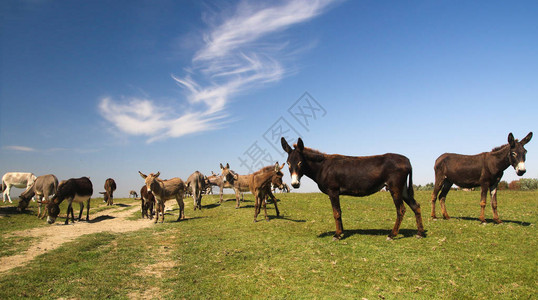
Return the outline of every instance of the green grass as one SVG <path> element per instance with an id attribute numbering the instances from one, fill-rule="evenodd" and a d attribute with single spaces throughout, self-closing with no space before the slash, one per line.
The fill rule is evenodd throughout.
<path id="1" fill-rule="evenodd" d="M 222 205 L 216 205 L 219 196 L 204 196 L 202 202 L 206 207 L 201 212 L 192 210 L 192 199 L 185 199 L 187 220 L 177 223 L 177 208 L 166 216 L 165 224 L 156 224 L 147 229 L 124 234 L 106 233 L 87 235 L 38 257 L 27 265 L 7 272 L 0 277 L 0 299 L 25 298 L 135 298 L 139 297 L 173 299 L 222 298 L 298 298 L 302 299 L 377 298 L 520 299 L 534 298 L 537 292 L 538 236 L 535 224 L 538 220 L 538 192 L 502 191 L 498 193 L 500 218 L 505 222 L 501 225 L 493 225 L 489 204 L 486 211 L 487 225 L 479 224 L 479 192 L 452 191 L 448 194 L 447 208 L 452 220 L 430 220 L 430 192 L 416 192 L 416 198 L 421 203 L 427 238 L 415 239 L 416 225 L 412 211 L 408 208 L 399 234 L 394 241 L 385 241 L 397 215 L 389 194 L 382 192 L 363 198 L 341 197 L 345 238 L 337 242 L 332 241 L 335 225 L 328 196 L 321 194 L 277 194 L 282 218 L 276 218 L 272 203 L 268 205 L 270 222 L 263 221 L 263 213 L 254 224 L 252 195 L 246 195 L 246 200 L 237 210 L 230 194 Z M 15 223 L 24 220 L 13 214 L 0 219 L 0 229 L 4 234 Z M 2 235 L 2 243 L 16 244 L 20 242 Z M 47 225 L 32 221 L 28 227 Z M 23 248 L 29 242 L 22 240 L 17 249 Z M 115 198 L 115 203 L 128 200 Z M 137 211 L 132 218 L 141 216 Z"/>

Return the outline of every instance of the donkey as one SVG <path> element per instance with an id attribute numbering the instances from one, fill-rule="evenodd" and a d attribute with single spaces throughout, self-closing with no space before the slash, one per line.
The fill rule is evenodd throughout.
<path id="1" fill-rule="evenodd" d="M 147 217 L 149 220 L 153 219 L 154 212 L 155 198 L 152 192 L 148 192 L 147 190 L 147 186 L 145 185 L 141 188 L 140 192 L 141 208 L 142 219 L 143 218 Z"/>
<path id="2" fill-rule="evenodd" d="M 155 223 L 157 223 L 159 219 L 159 213 L 162 215 L 161 222 L 162 224 L 164 222 L 165 204 L 166 200 L 175 198 L 179 206 L 180 210 L 177 222 L 185 218 L 183 196 L 185 193 L 186 187 L 184 182 L 178 177 L 167 180 L 159 179 L 160 171 L 155 174 L 151 173 L 147 176 L 139 171 L 139 173 L 144 180 L 145 178 L 145 184 L 147 188 L 147 191 L 153 193 L 156 200 L 156 214 Z"/>
<path id="3" fill-rule="evenodd" d="M 224 179 L 232 185 L 235 192 L 236 200 L 236 209 L 240 208 L 240 202 L 239 197 L 241 194 L 241 201 L 243 201 L 243 192 L 247 192 L 250 191 L 248 179 L 248 175 L 240 175 L 231 170 L 228 162 L 225 167 L 221 163 L 220 165 L 221 169 L 221 173 Z"/>
<path id="4" fill-rule="evenodd" d="M 43 201 L 41 202 L 47 205 L 48 216 L 47 221 L 49 224 L 53 224 L 60 212 L 59 206 L 64 200 L 68 200 L 67 217 L 65 223 L 67 225 L 69 221 L 69 213 L 71 213 L 72 222 L 74 222 L 74 215 L 72 205 L 73 201 L 80 204 L 80 211 L 78 219 L 80 222 L 85 202 L 87 203 L 87 212 L 86 221 L 89 221 L 90 199 L 93 193 L 93 185 L 88 177 L 82 177 L 80 178 L 72 178 L 66 181 L 62 181 L 58 187 L 57 193 L 54 196 L 50 201 Z"/>
<path id="5" fill-rule="evenodd" d="M 27 208 L 32 197 L 36 196 L 38 204 L 38 218 L 43 219 L 46 214 L 46 209 L 42 209 L 43 204 L 42 200 L 50 201 L 49 197 L 57 193 L 58 185 L 58 180 L 56 176 L 52 174 L 48 174 L 37 177 L 33 186 L 21 194 L 18 209 L 19 213 L 23 211 Z"/>
<path id="6" fill-rule="evenodd" d="M 32 186 L 36 180 L 36 176 L 32 173 L 18 172 L 8 172 L 3 175 L 2 179 L 1 188 L 1 192 L 3 192 L 3 202 L 6 203 L 6 196 L 10 203 L 12 203 L 12 198 L 11 200 L 10 193 L 11 187 L 21 188 L 25 188 L 25 191 L 29 190 Z"/>
<path id="7" fill-rule="evenodd" d="M 261 206 L 263 205 L 265 217 L 266 221 L 270 221 L 269 220 L 267 213 L 266 205 L 267 201 L 267 197 L 272 197 L 274 202 L 277 215 L 279 217 L 279 212 L 277 204 L 277 201 L 274 197 L 271 192 L 271 185 L 274 184 L 280 186 L 282 185 L 282 180 L 283 174 L 281 170 L 284 166 L 284 164 L 280 167 L 277 161 L 274 166 L 268 166 L 261 169 L 251 174 L 247 175 L 248 180 L 251 193 L 255 196 L 255 205 L 254 222 L 257 222 L 257 217 L 260 212 Z"/>
<path id="8" fill-rule="evenodd" d="M 134 190 L 130 190 L 129 193 L 129 199 L 132 195 L 134 197 L 132 198 L 136 198 L 134 199 L 138 198 L 138 193 Z"/>
<path id="9" fill-rule="evenodd" d="M 229 188 L 233 189 L 233 186 L 227 181 L 226 181 L 224 176 L 215 174 L 212 171 L 212 175 L 207 177 L 210 187 L 215 186 L 219 187 L 220 203 L 224 202 L 223 201 L 223 189 L 225 188 Z"/>
<path id="10" fill-rule="evenodd" d="M 387 239 L 393 239 L 398 233 L 405 211 L 404 200 L 414 211 L 418 230 L 417 237 L 425 237 L 419 202 L 415 201 L 412 180 L 412 169 L 409 159 L 402 155 L 390 153 L 382 155 L 358 157 L 346 156 L 334 154 L 327 154 L 305 147 L 301 138 L 299 138 L 293 150 L 282 136 L 281 140 L 282 147 L 288 154 L 287 160 L 291 177 L 291 183 L 294 188 L 299 188 L 301 176 L 305 175 L 315 181 L 321 191 L 329 196 L 332 205 L 336 228 L 334 239 L 338 240 L 342 238 L 343 231 L 342 218 L 339 196 L 346 195 L 363 197 L 375 193 L 386 186 L 391 193 L 397 212 L 397 218 L 394 226 Z"/>
<path id="11" fill-rule="evenodd" d="M 117 187 L 115 182 L 114 179 L 110 178 L 107 178 L 104 185 L 105 192 L 100 192 L 104 197 L 104 202 L 107 203 L 107 206 L 113 205 L 113 194 Z"/>
<path id="12" fill-rule="evenodd" d="M 194 201 L 194 210 L 198 209 L 200 210 L 202 209 L 201 202 L 202 196 L 202 192 L 205 188 L 206 182 L 206 178 L 203 174 L 198 171 L 195 171 L 194 173 L 189 176 L 186 182 L 187 187 L 187 191 L 190 191 Z"/>
<path id="13" fill-rule="evenodd" d="M 533 134 L 531 131 L 521 142 L 515 139 L 511 132 L 508 136 L 508 144 L 495 148 L 489 152 L 485 152 L 475 155 L 463 155 L 451 153 L 447 153 L 443 154 L 437 158 L 434 168 L 435 172 L 435 182 L 431 200 L 432 209 L 431 212 L 431 217 L 436 220 L 435 206 L 438 194 L 440 205 L 444 219 L 449 219 L 445 204 L 446 196 L 453 183 L 463 188 L 481 187 L 481 213 L 479 219 L 482 223 L 486 223 L 484 215 L 488 190 L 489 188 L 494 222 L 499 224 L 503 222 L 499 218 L 497 210 L 497 187 L 503 175 L 504 170 L 511 166 L 515 169 L 517 175 L 522 176 L 526 171 L 525 166 L 526 150 L 523 146 L 531 140 Z"/>

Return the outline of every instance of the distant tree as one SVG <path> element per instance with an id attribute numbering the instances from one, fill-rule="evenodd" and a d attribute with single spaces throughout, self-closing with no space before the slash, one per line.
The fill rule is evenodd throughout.
<path id="1" fill-rule="evenodd" d="M 415 186 L 415 189 L 419 191 L 428 191 L 433 190 L 434 184 L 432 183 L 427 183 L 427 184 L 423 186 L 421 185 Z"/>
<path id="2" fill-rule="evenodd" d="M 520 185 L 519 180 L 515 180 L 511 182 L 510 182 L 508 187 L 509 187 L 510 190 L 520 190 Z"/>
<path id="3" fill-rule="evenodd" d="M 538 189 L 538 179 L 535 179 L 523 178 L 519 180 L 520 188 L 522 190 L 534 190 Z"/>
<path id="4" fill-rule="evenodd" d="M 507 190 L 509 187 L 508 182 L 503 180 L 504 181 L 500 181 L 498 185 L 498 190 Z"/>

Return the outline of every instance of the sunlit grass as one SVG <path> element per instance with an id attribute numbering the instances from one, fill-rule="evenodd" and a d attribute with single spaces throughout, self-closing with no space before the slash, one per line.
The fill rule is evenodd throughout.
<path id="1" fill-rule="evenodd" d="M 505 222 L 501 225 L 479 224 L 479 192 L 450 191 L 446 205 L 452 220 L 430 220 L 430 192 L 416 192 L 416 198 L 421 203 L 427 238 L 415 239 L 416 227 L 413 212 L 408 208 L 399 234 L 393 242 L 385 240 L 397 217 L 389 194 L 383 192 L 364 198 L 341 197 L 345 238 L 338 242 L 331 241 L 335 226 L 330 202 L 324 194 L 277 194 L 282 217 L 276 218 L 273 204 L 268 204 L 270 221 L 253 222 L 254 212 L 252 195 L 248 195 L 238 210 L 232 195 L 227 195 L 223 204 L 218 206 L 218 195 L 203 196 L 203 211 L 193 211 L 191 198 L 186 198 L 186 221 L 175 222 L 179 210 L 169 211 L 164 224 L 156 224 L 147 229 L 125 234 L 102 233 L 85 236 L 38 257 L 27 266 L 14 269 L 0 277 L 0 298 L 38 297 L 53 298 L 197 298 L 362 298 L 375 299 L 382 298 L 509 299 L 534 297 L 538 288 L 535 273 L 538 266 L 537 244 L 538 236 L 535 225 L 538 220 L 538 192 L 522 192 L 502 191 L 498 193 L 500 218 Z M 488 205 L 485 218 L 491 219 L 491 209 Z M 0 227 L 5 228 L 7 219 L 1 218 Z"/>

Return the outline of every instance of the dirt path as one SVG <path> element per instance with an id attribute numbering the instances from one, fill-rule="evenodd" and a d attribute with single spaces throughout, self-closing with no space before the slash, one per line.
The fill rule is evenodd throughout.
<path id="1" fill-rule="evenodd" d="M 19 266 L 23 266 L 39 255 L 60 247 L 64 243 L 72 241 L 83 235 L 102 232 L 111 232 L 118 233 L 134 231 L 148 227 L 153 225 L 153 222 L 147 219 L 131 220 L 126 219 L 140 209 L 139 205 L 132 205 L 126 205 L 130 208 L 121 207 L 111 210 L 107 210 L 90 216 L 90 223 L 85 221 L 72 223 L 65 225 L 61 222 L 48 226 L 10 233 L 6 236 L 38 237 L 35 242 L 31 244 L 27 251 L 16 255 L 0 258 L 0 273 L 5 272 Z"/>

